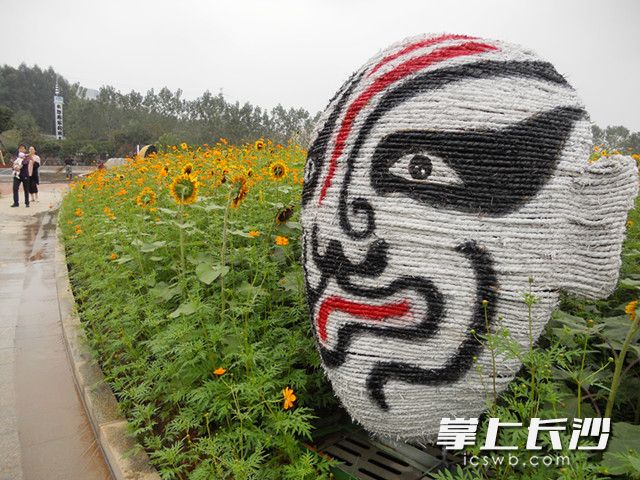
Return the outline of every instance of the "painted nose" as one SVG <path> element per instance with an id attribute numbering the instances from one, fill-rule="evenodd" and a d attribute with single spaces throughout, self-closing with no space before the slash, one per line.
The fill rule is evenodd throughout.
<path id="1" fill-rule="evenodd" d="M 340 225 L 343 231 L 352 239 L 365 239 L 371 236 L 375 230 L 375 214 L 374 209 L 369 200 L 359 197 L 352 200 L 348 199 L 348 193 L 344 190 L 339 203 Z"/>

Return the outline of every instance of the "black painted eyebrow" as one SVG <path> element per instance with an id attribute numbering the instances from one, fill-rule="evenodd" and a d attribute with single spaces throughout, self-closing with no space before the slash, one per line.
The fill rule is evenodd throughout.
<path id="1" fill-rule="evenodd" d="M 574 107 L 560 107 L 535 115 L 517 124 L 500 130 L 446 131 L 399 131 L 386 136 L 377 146 L 372 159 L 371 180 L 373 187 L 379 195 L 400 193 L 423 203 L 468 212 L 498 216 L 513 212 L 533 198 L 552 175 L 566 141 L 570 135 L 576 122 L 587 114 L 583 109 Z M 419 152 L 424 156 L 435 155 L 456 172 L 462 184 L 445 185 L 438 183 L 429 183 L 429 179 L 417 180 L 398 176 L 390 172 L 391 167 L 403 156 Z"/>

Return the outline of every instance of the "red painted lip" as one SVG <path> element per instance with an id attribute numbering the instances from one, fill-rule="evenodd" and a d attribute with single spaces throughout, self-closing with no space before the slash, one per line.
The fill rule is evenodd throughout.
<path id="1" fill-rule="evenodd" d="M 379 305 L 371 305 L 364 303 L 348 300 L 338 296 L 330 296 L 323 300 L 317 316 L 317 330 L 321 341 L 326 342 L 327 338 L 327 332 L 326 328 L 328 319 L 331 313 L 335 311 L 340 311 L 345 312 L 353 316 L 364 320 L 376 322 L 382 322 L 390 318 L 402 317 L 409 313 L 411 305 L 409 300 L 406 299 L 398 302 Z"/>

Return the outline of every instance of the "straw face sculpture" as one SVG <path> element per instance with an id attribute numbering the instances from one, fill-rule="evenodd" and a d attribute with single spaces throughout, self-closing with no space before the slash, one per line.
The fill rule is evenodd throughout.
<path id="1" fill-rule="evenodd" d="M 588 298 L 601 298 L 611 293 L 617 281 L 626 216 L 637 193 L 637 168 L 631 157 L 615 156 L 588 163 L 592 140 L 589 118 L 575 91 L 553 66 L 527 49 L 498 41 L 455 35 L 427 35 L 397 43 L 374 57 L 350 77 L 330 102 L 320 120 L 308 154 L 303 195 L 304 268 L 312 324 L 326 373 L 334 390 L 353 418 L 374 434 L 407 440 L 433 440 L 443 417 L 476 417 L 484 410 L 489 392 L 483 389 L 478 367 L 487 375 L 492 371 L 490 353 L 476 337 L 501 324 L 527 349 L 529 344 L 529 320 L 522 294 L 531 290 L 539 299 L 533 307 L 533 340 L 538 338 L 558 301 L 560 291 Z M 519 361 L 501 359 L 497 366 L 496 387 L 502 391 L 518 371 Z"/>

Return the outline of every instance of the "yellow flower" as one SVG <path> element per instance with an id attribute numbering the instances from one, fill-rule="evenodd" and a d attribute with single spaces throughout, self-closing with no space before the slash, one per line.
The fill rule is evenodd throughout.
<path id="1" fill-rule="evenodd" d="M 193 173 L 193 166 L 191 163 L 187 163 L 187 164 L 183 166 L 182 171 L 183 174 L 189 175 Z"/>
<path id="2" fill-rule="evenodd" d="M 289 244 L 289 240 L 287 237 L 283 236 L 276 236 L 275 239 L 275 244 L 279 246 L 285 246 Z"/>
<path id="3" fill-rule="evenodd" d="M 183 142 L 183 143 L 180 144 L 180 147 L 184 150 L 188 150 L 188 146 L 187 144 Z"/>
<path id="4" fill-rule="evenodd" d="M 219 367 L 213 371 L 214 375 L 219 376 L 221 376 L 226 373 L 226 369 L 223 368 L 223 367 Z"/>
<path id="5" fill-rule="evenodd" d="M 260 232 L 256 230 L 252 230 L 248 232 L 248 235 L 254 238 L 260 236 Z"/>
<path id="6" fill-rule="evenodd" d="M 264 148 L 265 144 L 265 142 L 261 139 L 259 140 L 257 140 L 254 145 L 256 150 L 260 150 Z"/>
<path id="7" fill-rule="evenodd" d="M 191 204 L 196 202 L 198 193 L 198 183 L 196 177 L 192 175 L 182 174 L 174 178 L 169 188 L 170 193 L 176 203 L 184 205 Z"/>
<path id="8" fill-rule="evenodd" d="M 146 208 L 154 204 L 155 204 L 157 197 L 155 192 L 149 187 L 145 187 L 138 196 L 136 200 L 136 204 L 141 207 Z"/>
<path id="9" fill-rule="evenodd" d="M 282 162 L 278 161 L 270 165 L 269 169 L 270 177 L 274 180 L 280 180 L 286 177 L 288 170 L 286 165 Z"/>
<path id="10" fill-rule="evenodd" d="M 630 318 L 632 322 L 636 322 L 636 312 L 638 305 L 638 300 L 635 300 L 628 303 L 625 308 L 625 312 Z"/>
<path id="11" fill-rule="evenodd" d="M 76 208 L 75 212 L 75 216 L 77 217 L 81 217 L 83 216 L 83 212 L 80 208 Z"/>
<path id="12" fill-rule="evenodd" d="M 123 188 L 119 190 L 116 195 L 121 196 L 123 196 L 127 194 L 127 190 Z"/>
<path id="13" fill-rule="evenodd" d="M 293 407 L 294 403 L 297 399 L 296 395 L 294 393 L 293 389 L 287 387 L 282 390 L 282 394 L 284 399 L 283 403 L 283 407 L 286 411 L 287 410 Z"/>
<path id="14" fill-rule="evenodd" d="M 117 259 L 118 257 L 118 255 L 114 252 L 115 253 L 111 253 L 111 255 L 109 257 L 110 261 L 111 259 L 112 261 Z"/>
<path id="15" fill-rule="evenodd" d="M 630 228 L 634 225 L 634 221 L 630 219 L 628 219 L 627 224 L 626 224 L 628 229 L 629 228 Z"/>
<path id="16" fill-rule="evenodd" d="M 75 227 L 75 231 L 76 235 L 80 235 L 82 234 L 82 230 L 80 226 L 81 225 L 76 225 Z"/>

